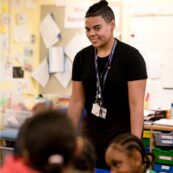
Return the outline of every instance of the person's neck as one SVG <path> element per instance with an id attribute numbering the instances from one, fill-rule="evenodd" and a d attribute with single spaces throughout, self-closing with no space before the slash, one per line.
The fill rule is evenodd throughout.
<path id="1" fill-rule="evenodd" d="M 114 40 L 115 40 L 113 36 L 112 39 L 106 44 L 102 46 L 97 48 L 97 56 L 101 58 L 103 58 L 109 56 L 109 55 L 111 52 L 112 48 L 114 44 Z"/>

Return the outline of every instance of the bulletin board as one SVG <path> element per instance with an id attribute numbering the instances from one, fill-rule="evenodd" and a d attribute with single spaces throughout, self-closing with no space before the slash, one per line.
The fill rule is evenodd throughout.
<path id="1" fill-rule="evenodd" d="M 60 6 L 48 5 L 45 5 L 41 6 L 41 22 L 48 13 L 51 13 L 55 21 L 60 29 L 61 30 L 62 40 L 53 46 L 60 46 L 65 47 L 70 41 L 74 36 L 76 34 L 80 31 L 84 31 L 84 26 L 81 28 L 66 28 L 64 27 L 65 11 L 66 6 Z M 66 89 L 61 84 L 55 77 L 54 75 L 51 75 L 47 85 L 44 87 L 43 88 L 40 84 L 40 92 L 41 94 L 54 93 L 58 94 L 63 95 L 69 96 L 71 93 L 71 81 Z M 117 37 L 121 38 L 121 29 L 122 9 L 122 3 L 114 3 L 112 4 L 116 18 L 116 23 L 118 27 L 115 28 L 119 28 L 115 30 L 115 37 Z M 43 41 L 41 37 L 40 42 L 40 63 L 43 59 L 48 58 L 48 50 L 45 46 Z M 85 42 L 84 38 L 82 39 L 81 37 L 83 43 L 84 42 Z M 79 16 L 79 18 L 84 18 L 81 16 Z M 87 43 L 88 46 L 91 43 Z M 80 41 L 79 39 L 79 45 L 80 43 L 81 39 Z"/>
<path id="2" fill-rule="evenodd" d="M 37 66 L 39 59 L 38 52 L 38 29 L 39 15 L 38 10 L 39 12 L 39 2 L 35 1 L 31 1 L 27 0 L 28 1 L 6 0 L 0 0 L 0 103 L 1 101 L 2 95 L 5 95 L 4 93 L 8 93 L 6 95 L 13 94 L 20 95 L 38 95 L 38 85 L 31 77 L 32 70 Z"/>
<path id="3" fill-rule="evenodd" d="M 8 62 L 9 53 L 10 47 L 9 49 L 10 35 L 10 14 L 9 5 L 9 1 L 4 1 L 0 0 L 0 64 L 1 62 L 5 63 L 3 62 Z"/>
<path id="4" fill-rule="evenodd" d="M 60 29 L 62 37 L 62 40 L 53 46 L 60 46 L 65 47 L 67 44 L 72 38 L 79 30 L 80 29 L 65 29 L 64 26 L 65 7 L 61 6 L 62 7 L 58 7 L 53 5 L 45 5 L 41 6 L 41 20 L 49 13 L 51 13 L 53 16 L 55 21 Z M 64 88 L 59 81 L 55 78 L 53 74 L 50 77 L 48 84 L 44 87 L 40 86 L 40 93 L 43 94 L 53 93 L 58 94 L 65 96 L 69 96 L 71 93 L 71 83 L 66 87 L 68 88 Z M 48 50 L 45 46 L 43 41 L 41 37 L 40 40 L 40 63 L 43 59 L 48 58 Z"/>

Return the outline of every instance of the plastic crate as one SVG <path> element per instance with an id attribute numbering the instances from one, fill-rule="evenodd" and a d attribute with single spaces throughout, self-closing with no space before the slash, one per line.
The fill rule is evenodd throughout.
<path id="1" fill-rule="evenodd" d="M 5 112 L 4 117 L 4 126 L 7 128 L 18 128 L 23 124 L 26 119 L 32 116 L 32 112 L 28 111 L 15 110 L 11 109 L 7 109 Z"/>
<path id="2" fill-rule="evenodd" d="M 173 166 L 169 165 L 155 164 L 154 165 L 154 171 L 161 173 L 161 172 L 164 173 L 173 173 Z"/>
<path id="3" fill-rule="evenodd" d="M 155 145 L 158 146 L 166 146 L 173 147 L 173 132 L 165 133 L 158 131 L 154 131 L 154 137 Z"/>
<path id="4" fill-rule="evenodd" d="M 142 141 L 145 147 L 149 147 L 150 145 L 150 138 L 142 138 Z"/>
<path id="5" fill-rule="evenodd" d="M 102 169 L 98 168 L 97 167 L 95 172 L 98 173 L 110 173 L 110 170 Z"/>
<path id="6" fill-rule="evenodd" d="M 159 148 L 153 148 L 152 150 L 155 156 L 155 163 L 168 164 L 173 165 L 173 150 L 162 150 Z"/>
<path id="7" fill-rule="evenodd" d="M 144 130 L 143 133 L 143 138 L 151 138 L 151 131 L 147 130 Z"/>
<path id="8" fill-rule="evenodd" d="M 150 147 L 145 147 L 145 152 L 148 153 L 150 152 Z"/>

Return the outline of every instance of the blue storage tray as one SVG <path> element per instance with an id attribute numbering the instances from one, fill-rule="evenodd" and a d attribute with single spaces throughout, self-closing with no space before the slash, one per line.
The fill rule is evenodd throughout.
<path id="1" fill-rule="evenodd" d="M 169 165 L 158 164 L 154 164 L 154 169 L 156 172 L 169 173 L 173 173 L 173 166 Z"/>
<path id="2" fill-rule="evenodd" d="M 145 147 L 145 152 L 148 153 L 150 152 L 150 147 Z"/>
<path id="3" fill-rule="evenodd" d="M 97 168 L 96 169 L 96 173 L 110 173 L 110 170 L 103 169 Z"/>

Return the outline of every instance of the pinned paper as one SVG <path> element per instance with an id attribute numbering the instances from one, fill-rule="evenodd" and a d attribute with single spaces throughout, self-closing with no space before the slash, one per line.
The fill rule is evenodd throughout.
<path id="1" fill-rule="evenodd" d="M 14 8 L 19 8 L 23 6 L 23 2 L 25 1 L 21 0 L 11 0 L 11 6 Z"/>
<path id="2" fill-rule="evenodd" d="M 59 72 L 63 72 L 64 70 L 64 54 L 63 47 L 52 47 L 50 48 L 49 49 L 49 71 L 50 73 Z"/>
<path id="3" fill-rule="evenodd" d="M 10 18 L 8 13 L 2 13 L 1 16 L 1 24 L 4 25 L 9 25 Z"/>
<path id="4" fill-rule="evenodd" d="M 6 25 L 3 25 L 1 28 L 1 33 L 7 33 L 8 30 Z"/>
<path id="5" fill-rule="evenodd" d="M 2 6 L 2 13 L 8 13 L 9 10 L 8 5 L 9 4 L 5 4 L 3 5 Z"/>
<path id="6" fill-rule="evenodd" d="M 48 63 L 46 58 L 45 58 L 38 67 L 32 74 L 32 77 L 43 87 L 45 87 L 47 85 L 49 78 Z"/>
<path id="7" fill-rule="evenodd" d="M 32 86 L 30 80 L 28 79 L 14 79 L 16 80 L 12 80 L 12 83 L 15 89 L 15 93 L 19 94 L 30 93 L 31 91 Z"/>
<path id="8" fill-rule="evenodd" d="M 60 41 L 61 37 L 60 30 L 58 26 L 55 22 L 51 14 L 49 12 L 46 17 L 42 20 L 40 27 L 41 36 L 42 36 L 44 43 L 46 47 L 46 48 L 50 48 L 52 46 L 56 43 Z"/>
<path id="9" fill-rule="evenodd" d="M 1 63 L 0 64 L 0 80 L 11 80 L 12 78 L 12 65 L 11 64 Z"/>
<path id="10" fill-rule="evenodd" d="M 2 50 L 10 48 L 9 47 L 9 38 L 7 34 L 0 34 L 0 49 Z"/>
<path id="11" fill-rule="evenodd" d="M 66 7 L 65 10 L 65 14 L 64 27 L 67 28 L 84 28 L 84 24 L 85 24 L 84 20 L 85 18 L 85 14 L 88 8 L 88 6 L 86 5 L 76 5 L 78 3 L 75 3 L 75 5 L 72 5 Z"/>
<path id="12" fill-rule="evenodd" d="M 28 8 L 36 8 L 36 0 L 25 0 L 25 6 Z"/>
<path id="13" fill-rule="evenodd" d="M 27 14 L 25 13 L 19 13 L 17 14 L 16 15 L 16 24 L 26 24 L 27 22 Z"/>
<path id="14" fill-rule="evenodd" d="M 21 25 L 23 24 L 19 25 L 18 25 L 14 27 L 14 41 L 18 43 L 30 43 L 31 41 L 31 33 L 29 29 L 26 25 Z"/>
<path id="15" fill-rule="evenodd" d="M 56 79 L 60 82 L 63 87 L 66 88 L 71 80 L 72 63 L 71 62 L 66 56 L 65 61 L 65 71 L 60 73 L 56 73 L 55 75 Z"/>
<path id="16" fill-rule="evenodd" d="M 89 45 L 90 43 L 87 38 L 84 32 L 80 31 L 82 32 L 79 32 L 75 35 L 74 36 L 67 45 L 65 49 L 65 52 L 68 57 L 69 57 L 72 62 L 73 62 L 75 56 L 78 51 L 85 47 Z"/>

